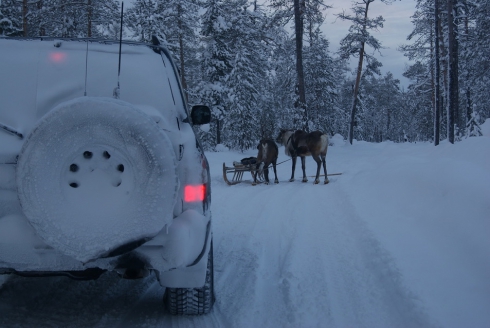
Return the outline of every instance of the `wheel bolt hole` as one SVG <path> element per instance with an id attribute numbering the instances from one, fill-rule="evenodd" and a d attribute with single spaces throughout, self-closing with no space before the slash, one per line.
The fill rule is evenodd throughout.
<path id="1" fill-rule="evenodd" d="M 70 167 L 70 171 L 72 172 L 76 172 L 80 169 L 79 168 L 77 164 L 71 164 Z"/>
<path id="2" fill-rule="evenodd" d="M 107 159 L 108 159 L 112 156 L 106 151 L 103 152 L 103 157 Z"/>
<path id="3" fill-rule="evenodd" d="M 93 154 L 93 153 L 89 151 L 85 151 L 83 154 L 83 157 L 87 159 L 88 159 L 92 158 Z"/>
<path id="4" fill-rule="evenodd" d="M 79 183 L 73 182 L 69 184 L 70 186 L 70 187 L 74 188 L 78 188 L 79 185 L 77 184 Z"/>
<path id="5" fill-rule="evenodd" d="M 117 167 L 117 170 L 121 172 L 124 172 L 124 165 L 123 164 L 119 164 Z"/>

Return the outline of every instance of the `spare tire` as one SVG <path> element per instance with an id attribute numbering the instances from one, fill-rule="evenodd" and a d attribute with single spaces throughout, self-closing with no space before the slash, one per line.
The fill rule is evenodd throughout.
<path id="1" fill-rule="evenodd" d="M 168 137 L 151 118 L 128 103 L 110 98 L 97 98 L 83 97 L 59 105 L 43 117 L 25 142 L 18 159 L 16 176 L 19 200 L 26 216 L 40 237 L 49 245 L 67 255 L 84 262 L 104 256 L 111 256 L 134 247 L 154 236 L 172 221 L 173 209 L 179 184 L 176 168 L 176 157 Z"/>

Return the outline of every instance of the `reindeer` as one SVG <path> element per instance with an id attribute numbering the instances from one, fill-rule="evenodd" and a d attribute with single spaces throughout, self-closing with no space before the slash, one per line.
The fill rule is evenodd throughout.
<path id="1" fill-rule="evenodd" d="M 317 171 L 314 183 L 317 184 L 320 182 L 319 176 L 322 162 L 325 176 L 324 184 L 330 183 L 327 177 L 326 161 L 326 157 L 328 145 L 328 135 L 318 131 L 307 133 L 301 130 L 283 130 L 282 128 L 276 141 L 285 146 L 285 151 L 286 155 L 292 157 L 292 173 L 290 182 L 294 181 L 294 176 L 297 156 L 300 156 L 302 164 L 303 178 L 302 182 L 308 182 L 305 171 L 305 156 L 312 156 L 317 164 Z"/>
<path id="2" fill-rule="evenodd" d="M 272 164 L 275 176 L 274 183 L 279 183 L 277 176 L 276 167 L 277 160 L 278 156 L 278 148 L 276 144 L 273 140 L 267 139 L 261 139 L 257 147 L 258 151 L 257 160 L 257 169 L 254 174 L 254 180 L 252 185 L 256 185 L 257 181 L 257 174 L 264 172 L 265 183 L 269 185 L 269 179 L 268 172 L 269 174 L 268 165 Z"/>

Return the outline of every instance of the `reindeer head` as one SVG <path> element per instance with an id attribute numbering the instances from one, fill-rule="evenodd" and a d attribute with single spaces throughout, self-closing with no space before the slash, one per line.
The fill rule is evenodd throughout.
<path id="1" fill-rule="evenodd" d="M 279 135 L 277 137 L 275 141 L 278 143 L 283 144 L 283 138 L 285 133 L 289 131 L 288 129 L 280 129 Z"/>

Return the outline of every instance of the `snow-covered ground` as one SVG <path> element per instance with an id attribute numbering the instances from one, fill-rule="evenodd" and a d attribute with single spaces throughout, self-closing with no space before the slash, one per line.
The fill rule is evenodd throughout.
<path id="1" fill-rule="evenodd" d="M 310 183 L 288 182 L 291 171 L 290 161 L 278 166 L 279 184 L 252 186 L 250 180 L 234 186 L 225 185 L 222 175 L 222 164 L 256 155 L 255 150 L 243 153 L 228 151 L 208 153 L 212 178 L 212 203 L 214 232 L 216 304 L 211 314 L 201 317 L 172 317 L 163 311 L 161 301 L 163 291 L 154 278 L 134 281 L 119 280 L 114 274 L 106 274 L 97 281 L 77 282 L 64 278 L 0 278 L 0 327 L 66 326 L 75 327 L 394 327 L 490 327 L 490 120 L 483 127 L 486 136 L 467 139 L 454 145 L 444 142 L 437 147 L 427 143 L 356 143 L 352 146 L 335 137 L 327 155 L 328 173 L 343 173 L 332 177 L 328 185 L 313 185 L 310 177 Z M 313 159 L 307 158 L 307 173 L 312 176 L 315 171 Z M 279 162 L 287 159 L 281 146 Z M 302 176 L 298 166 L 296 177 Z"/>

